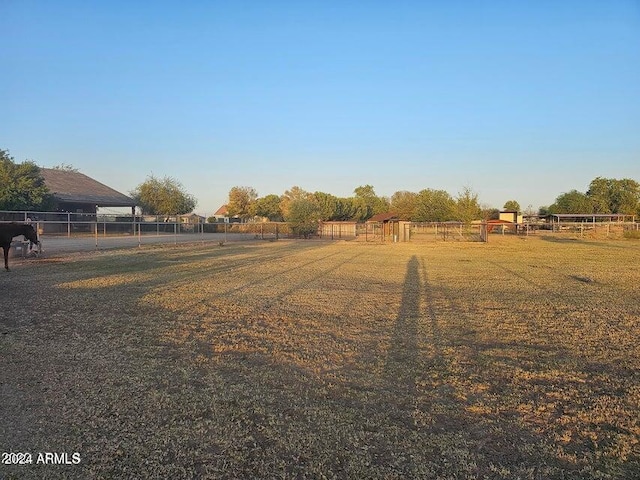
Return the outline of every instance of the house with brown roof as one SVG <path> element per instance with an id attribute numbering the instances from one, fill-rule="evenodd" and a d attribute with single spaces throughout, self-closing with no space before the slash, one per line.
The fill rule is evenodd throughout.
<path id="1" fill-rule="evenodd" d="M 224 203 L 213 215 L 216 222 L 220 223 L 224 222 L 229 223 L 240 223 L 241 221 L 240 217 L 238 216 L 229 217 L 228 205 Z"/>
<path id="2" fill-rule="evenodd" d="M 96 213 L 97 207 L 131 207 L 133 215 L 135 211 L 135 201 L 131 198 L 79 172 L 60 169 L 41 168 L 40 172 L 48 189 L 52 195 L 54 203 L 53 210 L 77 213 Z"/>

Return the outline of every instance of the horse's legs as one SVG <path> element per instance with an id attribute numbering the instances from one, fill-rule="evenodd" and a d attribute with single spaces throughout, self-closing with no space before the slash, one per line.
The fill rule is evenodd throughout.
<path id="1" fill-rule="evenodd" d="M 8 246 L 2 245 L 2 246 L 4 253 L 4 260 L 5 268 L 8 272 L 9 270 L 8 261 L 8 257 L 10 246 Z"/>

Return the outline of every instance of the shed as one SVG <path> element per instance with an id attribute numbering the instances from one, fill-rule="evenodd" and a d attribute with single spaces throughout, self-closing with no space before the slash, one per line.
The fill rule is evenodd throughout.
<path id="1" fill-rule="evenodd" d="M 499 212 L 499 220 L 509 222 L 516 224 L 523 224 L 523 215 L 518 212 L 519 211 L 513 210 L 505 210 Z"/>
<path id="2" fill-rule="evenodd" d="M 366 221 L 367 225 L 381 225 L 381 234 L 383 242 L 388 237 L 393 238 L 396 242 L 400 234 L 399 217 L 396 213 L 388 212 L 377 214 Z"/>

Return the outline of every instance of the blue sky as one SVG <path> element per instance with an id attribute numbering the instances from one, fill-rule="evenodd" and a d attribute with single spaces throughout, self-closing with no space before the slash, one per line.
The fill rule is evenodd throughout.
<path id="1" fill-rule="evenodd" d="M 295 1 L 179 1 L 130 2 L 1 0 L 0 148 L 8 149 L 17 162 L 29 159 L 44 167 L 66 163 L 126 194 L 151 175 L 176 177 L 198 200 L 197 212 L 209 215 L 225 202 L 232 186 L 253 186 L 261 196 L 281 193 L 293 186 L 350 197 L 355 187 L 370 183 L 378 194 L 388 196 L 399 190 L 443 189 L 455 196 L 466 185 L 474 189 L 484 204 L 499 208 L 513 198 L 523 207 L 549 205 L 561 193 L 575 188 L 584 191 L 595 176 L 640 179 L 640 0 L 577 1 Z"/>

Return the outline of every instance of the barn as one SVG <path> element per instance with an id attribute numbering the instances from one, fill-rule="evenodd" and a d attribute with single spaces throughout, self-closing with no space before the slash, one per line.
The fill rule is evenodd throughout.
<path id="1" fill-rule="evenodd" d="M 41 168 L 40 171 L 46 185 L 52 195 L 54 204 L 52 211 L 91 214 L 96 214 L 97 207 L 130 207 L 133 215 L 135 214 L 135 201 L 131 198 L 81 173 L 73 171 L 58 169 Z"/>

